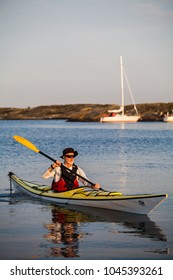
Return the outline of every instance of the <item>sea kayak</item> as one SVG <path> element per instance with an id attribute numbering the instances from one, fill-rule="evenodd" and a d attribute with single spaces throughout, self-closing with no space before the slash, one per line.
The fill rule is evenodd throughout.
<path id="1" fill-rule="evenodd" d="M 12 186 L 18 191 L 20 191 L 35 198 L 38 198 L 42 200 L 57 204 L 75 205 L 79 206 L 92 207 L 107 209 L 126 212 L 140 214 L 147 214 L 155 208 L 165 200 L 169 196 L 166 194 L 146 194 L 128 195 L 124 195 L 120 192 L 114 192 L 103 190 L 94 190 L 88 187 L 80 187 L 76 189 L 70 190 L 63 192 L 56 192 L 52 191 L 50 186 L 45 185 L 41 185 L 21 179 L 13 173 L 9 172 L 10 181 Z"/>

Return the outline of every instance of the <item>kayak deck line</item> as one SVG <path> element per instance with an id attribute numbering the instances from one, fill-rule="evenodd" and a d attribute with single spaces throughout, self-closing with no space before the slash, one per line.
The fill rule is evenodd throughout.
<path id="1" fill-rule="evenodd" d="M 34 183 L 21 179 L 13 173 L 9 172 L 10 181 L 11 181 L 16 190 L 19 190 L 24 193 L 33 197 L 42 199 L 43 200 L 58 204 L 65 204 L 101 208 L 115 210 L 140 214 L 147 214 L 155 208 L 165 200 L 168 196 L 168 194 L 142 194 L 128 195 L 124 195 L 120 192 L 114 192 L 103 190 L 92 190 L 87 187 L 83 186 L 76 189 L 70 190 L 63 192 L 56 192 L 52 191 L 51 187 L 46 185 L 41 185 Z"/>

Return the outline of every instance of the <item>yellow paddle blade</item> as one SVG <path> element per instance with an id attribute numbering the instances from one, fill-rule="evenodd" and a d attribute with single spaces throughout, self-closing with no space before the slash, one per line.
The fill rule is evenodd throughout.
<path id="1" fill-rule="evenodd" d="M 39 151 L 37 147 L 32 143 L 28 140 L 20 136 L 16 135 L 12 137 L 14 138 L 14 139 L 21 144 L 34 151 L 38 153 L 39 153 Z"/>

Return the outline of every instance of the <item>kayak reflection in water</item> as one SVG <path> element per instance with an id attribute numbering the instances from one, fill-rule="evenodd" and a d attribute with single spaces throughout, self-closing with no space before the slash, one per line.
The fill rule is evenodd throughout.
<path id="1" fill-rule="evenodd" d="M 67 148 L 63 150 L 63 155 L 60 157 L 64 159 L 64 164 L 57 160 L 42 174 L 42 177 L 46 179 L 52 177 L 54 178 L 52 184 L 52 189 L 57 192 L 66 191 L 72 189 L 78 188 L 79 186 L 79 180 L 81 181 L 83 185 L 91 187 L 95 189 L 99 189 L 101 187 L 98 183 L 93 186 L 86 181 L 84 179 L 88 180 L 84 172 L 81 168 L 74 164 L 74 160 L 75 158 L 78 154 L 79 153 L 72 148 Z M 76 172 L 77 173 L 84 178 L 82 180 L 80 177 L 76 176 Z M 71 172 L 65 168 L 66 167 L 71 170 L 73 171 Z"/>
<path id="2" fill-rule="evenodd" d="M 65 211 L 60 211 L 59 209 L 55 208 L 53 209 L 52 210 L 52 223 L 50 224 L 46 224 L 45 226 L 50 232 L 46 235 L 44 237 L 59 246 L 53 247 L 51 248 L 51 252 L 50 254 L 56 257 L 58 257 L 62 256 L 68 258 L 79 257 L 78 254 L 78 250 L 79 246 L 78 244 L 78 240 L 83 237 L 83 235 L 79 233 L 78 221 L 73 219 L 73 222 L 70 221 L 69 217 L 65 215 Z"/>

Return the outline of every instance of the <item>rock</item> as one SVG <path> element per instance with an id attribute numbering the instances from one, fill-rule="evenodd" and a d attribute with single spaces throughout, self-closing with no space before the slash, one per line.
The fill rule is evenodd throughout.
<path id="1" fill-rule="evenodd" d="M 0 108 L 0 120 L 24 120 L 59 119 L 64 119 L 68 121 L 91 122 L 99 122 L 100 118 L 103 114 L 107 113 L 108 110 L 117 109 L 120 107 L 115 104 L 103 104 L 105 105 L 97 104 L 70 104 L 66 105 L 57 105 L 41 106 L 30 108 L 31 107 L 25 108 Z M 173 106 L 173 102 L 171 103 L 150 103 L 140 104 L 136 105 L 139 113 L 141 117 L 140 121 L 162 121 L 164 116 L 168 112 L 172 112 Z M 126 105 L 125 108 L 125 113 L 128 115 L 134 115 L 135 113 L 134 108 L 133 110 L 133 105 Z"/>

